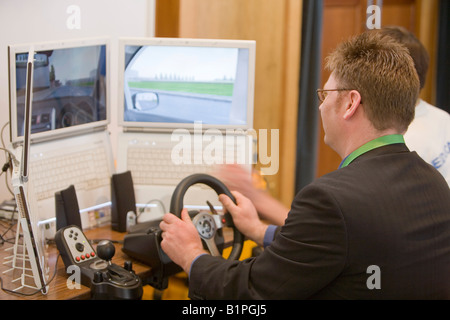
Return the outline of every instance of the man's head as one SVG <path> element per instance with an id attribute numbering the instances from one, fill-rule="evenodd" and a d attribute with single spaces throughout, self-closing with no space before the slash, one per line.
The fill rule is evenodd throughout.
<path id="1" fill-rule="evenodd" d="M 336 88 L 351 89 L 344 91 L 338 91 L 333 93 L 343 99 L 347 99 L 345 103 L 354 104 L 355 110 L 351 115 L 362 112 L 376 131 L 394 130 L 399 133 L 405 132 L 414 117 L 414 111 L 419 92 L 419 81 L 417 73 L 414 67 L 414 63 L 406 48 L 390 37 L 384 37 L 378 32 L 365 32 L 342 43 L 327 57 L 326 66 L 331 72 L 330 78 Z"/>
<path id="2" fill-rule="evenodd" d="M 420 83 L 420 89 L 424 88 L 427 73 L 429 65 L 429 56 L 427 51 L 423 45 L 417 37 L 411 32 L 404 27 L 396 26 L 387 26 L 375 31 L 382 34 L 393 38 L 405 46 L 408 50 L 414 62 L 415 67 L 419 77 Z"/>

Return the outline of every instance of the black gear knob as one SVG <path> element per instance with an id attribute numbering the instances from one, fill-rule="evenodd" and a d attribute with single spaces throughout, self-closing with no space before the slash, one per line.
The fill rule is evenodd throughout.
<path id="1" fill-rule="evenodd" d="M 115 253 L 115 247 L 113 243 L 111 241 L 107 240 L 103 240 L 98 243 L 97 248 L 97 253 L 98 257 L 110 263 L 111 260 Z"/>

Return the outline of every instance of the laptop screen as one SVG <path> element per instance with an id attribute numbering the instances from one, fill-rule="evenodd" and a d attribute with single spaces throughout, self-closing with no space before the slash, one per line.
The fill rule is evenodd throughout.
<path id="1" fill-rule="evenodd" d="M 255 41 L 154 38 L 144 39 L 121 39 L 119 46 L 119 123 L 127 129 L 133 128 L 162 129 L 192 128 L 194 124 L 200 122 L 206 128 L 251 128 L 253 124 L 253 101 L 254 81 Z"/>
<path id="2" fill-rule="evenodd" d="M 9 46 L 9 74 L 10 96 L 11 139 L 13 143 L 20 141 L 24 131 L 24 113 L 26 74 L 26 63 L 28 59 L 28 48 L 33 45 L 35 52 L 35 63 L 33 73 L 33 110 L 31 122 L 31 137 L 32 141 L 53 139 L 61 136 L 65 136 L 84 131 L 88 131 L 99 126 L 105 126 L 108 122 L 107 97 L 107 44 L 105 40 L 92 39 L 87 40 L 41 43 Z"/>

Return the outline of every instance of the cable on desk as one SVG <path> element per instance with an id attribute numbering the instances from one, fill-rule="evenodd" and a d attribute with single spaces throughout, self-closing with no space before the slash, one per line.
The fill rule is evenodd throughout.
<path id="1" fill-rule="evenodd" d="M 13 290 L 7 289 L 3 287 L 3 280 L 0 276 L 0 284 L 1 290 L 9 294 L 19 295 L 24 296 L 30 296 L 35 295 L 35 294 L 40 292 L 45 289 L 45 287 L 49 285 L 54 279 L 57 273 L 57 266 L 60 255 L 59 253 L 56 259 L 54 273 L 48 282 L 45 284 L 40 288 L 35 291 L 30 293 L 26 293 L 18 292 Z"/>
<path id="2" fill-rule="evenodd" d="M 0 245 L 4 245 L 2 244 L 7 243 L 13 244 L 15 243 L 15 239 L 16 237 L 14 233 L 14 236 L 10 238 L 6 238 L 6 234 L 11 231 L 11 232 L 16 233 L 11 229 L 18 223 L 16 222 L 9 222 L 8 225 L 10 226 L 4 226 L 3 223 L 4 222 L 3 219 L 0 219 L 0 226 L 7 228 L 1 235 L 0 233 Z M 13 214 L 14 216 L 14 211 Z"/>
<path id="3" fill-rule="evenodd" d="M 161 207 L 163 211 L 163 213 L 165 213 L 167 212 L 164 204 L 161 200 L 157 199 L 152 199 L 148 201 L 143 207 L 138 210 L 136 219 L 137 221 L 139 217 L 152 202 L 154 202 L 158 203 Z"/>

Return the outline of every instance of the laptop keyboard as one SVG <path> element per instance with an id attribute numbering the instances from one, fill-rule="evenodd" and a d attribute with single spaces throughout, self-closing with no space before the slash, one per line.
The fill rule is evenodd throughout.
<path id="1" fill-rule="evenodd" d="M 214 170 L 214 165 L 196 164 L 177 164 L 171 159 L 172 153 L 172 148 L 156 148 L 135 146 L 135 147 L 128 147 L 128 158 L 127 160 L 128 168 L 132 173 L 133 179 L 133 183 L 137 185 L 176 185 L 184 178 L 195 173 L 210 173 Z"/>
<path id="2" fill-rule="evenodd" d="M 245 146 L 232 144 L 226 144 L 220 159 L 207 159 L 210 154 L 214 157 L 215 151 L 205 151 L 208 146 L 205 142 L 202 151 L 191 148 L 190 158 L 186 159 L 184 153 L 178 154 L 176 149 L 173 156 L 172 153 L 174 149 L 175 143 L 154 143 L 146 141 L 135 141 L 128 145 L 127 154 L 127 170 L 132 171 L 133 183 L 137 185 L 149 185 L 176 186 L 184 178 L 192 174 L 199 173 L 212 174 L 218 164 L 231 163 L 243 163 L 246 153 Z M 176 159 L 172 159 L 175 155 Z"/>
<path id="3" fill-rule="evenodd" d="M 110 185 L 110 176 L 108 172 L 108 168 L 106 151 L 104 147 L 85 149 L 81 152 L 75 149 L 73 153 L 68 153 L 59 156 L 52 153 L 51 157 L 45 156 L 33 155 L 30 166 L 30 180 L 33 184 L 37 200 L 41 200 L 53 197 L 55 193 L 68 187 L 73 184 L 76 190 L 87 190 Z"/>

